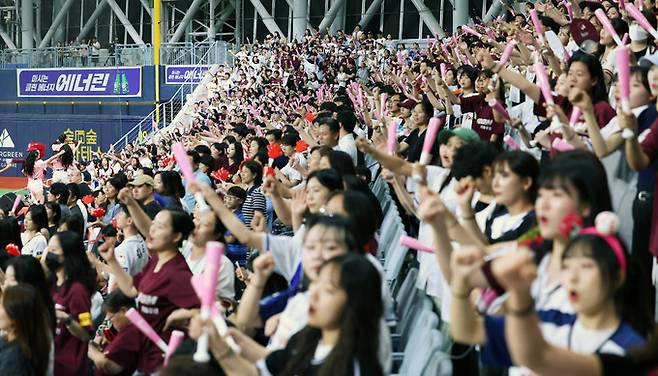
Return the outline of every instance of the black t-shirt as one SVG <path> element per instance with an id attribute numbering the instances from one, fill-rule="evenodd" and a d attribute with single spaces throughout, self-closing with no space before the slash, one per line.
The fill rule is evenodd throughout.
<path id="1" fill-rule="evenodd" d="M 408 136 L 405 141 L 409 146 L 407 153 L 407 161 L 414 163 L 415 162 L 419 161 L 421 155 L 427 129 L 420 134 L 418 129 L 416 128 Z M 436 142 L 434 142 L 431 152 L 432 156 L 434 157 L 438 156 L 439 148 L 439 144 Z"/>
<path id="2" fill-rule="evenodd" d="M 276 350 L 272 352 L 266 357 L 265 361 L 267 368 L 272 375 L 278 375 L 284 370 L 289 362 L 297 352 L 297 345 L 300 339 L 300 334 L 304 332 L 304 329 L 291 337 L 288 342 L 285 348 L 280 350 Z M 317 364 L 309 364 L 305 370 L 298 375 L 309 376 L 314 376 L 318 374 L 318 370 L 322 363 Z"/>
<path id="3" fill-rule="evenodd" d="M 160 206 L 156 201 L 152 201 L 142 206 L 147 215 L 152 219 L 153 219 L 162 208 Z"/>

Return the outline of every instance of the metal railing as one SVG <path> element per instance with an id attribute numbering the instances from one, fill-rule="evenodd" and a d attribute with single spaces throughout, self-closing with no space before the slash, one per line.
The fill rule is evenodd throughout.
<path id="1" fill-rule="evenodd" d="M 228 53 L 229 49 L 229 44 L 223 41 L 217 41 L 215 42 L 209 42 L 193 43 L 189 42 L 171 43 L 162 43 L 160 51 L 161 65 L 200 65 L 227 64 L 231 64 L 231 55 Z"/>
<path id="2" fill-rule="evenodd" d="M 142 66 L 153 65 L 153 48 L 151 44 L 140 45 L 132 44 L 116 44 L 113 49 L 100 49 L 99 55 L 91 55 L 90 50 L 86 45 L 24 49 L 8 49 L 0 50 L 0 65 L 1 69 L 20 68 L 54 68 L 108 66 Z M 232 57 L 229 53 L 230 45 L 223 41 L 194 43 L 190 42 L 162 44 L 160 53 L 162 65 L 199 65 L 232 64 Z"/>
<path id="3" fill-rule="evenodd" d="M 24 49 L 5 49 L 0 51 L 0 65 L 3 69 L 18 68 L 57 68 L 80 67 L 113 66 L 153 65 L 153 50 L 151 44 L 145 45 L 117 45 L 114 53 L 111 49 L 100 49 L 97 54 L 92 54 L 90 48 L 85 45 Z"/>
<path id="4" fill-rule="evenodd" d="M 120 150 L 127 145 L 136 141 L 141 144 L 151 139 L 153 135 L 154 131 L 164 129 L 175 123 L 177 117 L 188 101 L 188 96 L 194 92 L 198 85 L 207 81 L 207 76 L 200 82 L 196 82 L 193 75 L 191 75 L 179 88 L 169 101 L 157 105 L 156 108 L 112 145 L 113 150 Z M 206 51 L 204 55 L 200 56 L 199 62 L 204 62 L 209 61 L 208 56 L 215 50 L 214 46 L 210 46 Z M 202 67 L 203 63 L 198 63 L 193 71 L 200 69 L 206 69 L 206 67 Z M 156 128 L 156 119 L 159 120 Z"/>

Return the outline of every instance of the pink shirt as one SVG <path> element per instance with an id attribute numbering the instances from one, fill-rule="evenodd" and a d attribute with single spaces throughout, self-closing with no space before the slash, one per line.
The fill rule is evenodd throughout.
<path id="1" fill-rule="evenodd" d="M 33 172 L 32 176 L 30 178 L 39 180 L 43 180 L 45 171 L 47 166 L 46 162 L 42 160 L 37 160 L 34 165 Z"/>

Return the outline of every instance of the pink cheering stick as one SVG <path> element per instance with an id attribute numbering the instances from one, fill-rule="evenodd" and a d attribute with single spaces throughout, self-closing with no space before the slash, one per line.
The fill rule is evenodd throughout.
<path id="1" fill-rule="evenodd" d="M 215 300 L 215 292 L 218 273 L 221 265 L 221 257 L 224 251 L 224 246 L 220 243 L 216 241 L 210 241 L 206 243 L 205 254 L 205 267 L 204 271 L 205 285 L 201 297 L 201 313 L 200 315 L 202 320 L 207 320 L 211 317 L 211 313 Z M 208 332 L 204 329 L 203 334 L 198 338 L 196 351 L 193 356 L 194 362 L 207 362 L 211 359 L 208 350 L 208 346 L 209 336 Z"/>
<path id="2" fill-rule="evenodd" d="M 182 342 L 185 336 L 183 332 L 178 330 L 174 330 L 171 335 L 167 350 L 165 354 L 164 364 L 166 367 L 170 358 Z"/>
<path id="3" fill-rule="evenodd" d="M 240 353 L 241 349 L 232 337 L 227 336 L 228 331 L 228 327 L 221 313 L 214 303 L 211 308 L 211 317 L 218 332 L 225 340 L 230 348 L 236 353 Z M 203 274 L 196 274 L 191 279 L 191 283 L 197 295 L 201 299 L 202 294 L 206 289 Z M 241 274 L 238 263 L 236 262 L 236 269 Z"/>
<path id="4" fill-rule="evenodd" d="M 625 9 L 625 0 L 619 0 L 619 7 L 620 11 L 624 11 Z"/>
<path id="5" fill-rule="evenodd" d="M 387 130 L 387 151 L 389 155 L 394 155 L 395 153 L 397 138 L 397 121 L 393 120 L 392 120 L 388 123 Z"/>
<path id="6" fill-rule="evenodd" d="M 422 252 L 430 253 L 434 254 L 434 249 L 431 247 L 424 244 L 418 240 L 414 238 L 404 235 L 400 237 L 400 245 L 404 246 L 411 249 L 415 249 Z"/>
<path id="7" fill-rule="evenodd" d="M 17 208 L 21 201 L 20 197 L 21 196 L 17 195 L 14 201 L 11 211 L 11 213 L 15 213 Z"/>
<path id="8" fill-rule="evenodd" d="M 629 37 L 628 33 L 625 33 L 622 38 L 622 44 L 625 45 L 628 43 L 628 39 Z"/>
<path id="9" fill-rule="evenodd" d="M 569 143 L 563 139 L 561 138 L 555 138 L 553 142 L 552 143 L 552 149 L 554 149 L 560 152 L 570 151 L 571 150 L 575 149 L 574 146 Z"/>
<path id="10" fill-rule="evenodd" d="M 135 308 L 130 308 L 125 315 L 137 328 L 159 348 L 162 352 L 166 354 L 168 350 L 168 346 L 164 341 L 146 321 L 141 315 Z"/>
<path id="11" fill-rule="evenodd" d="M 499 64 L 504 65 L 506 64 L 510 57 L 514 49 L 516 43 L 514 40 L 510 40 L 507 44 L 500 59 Z"/>
<path id="12" fill-rule="evenodd" d="M 570 115 L 569 125 L 571 125 L 573 127 L 578 121 L 582 113 L 582 111 L 580 108 L 576 107 L 575 106 L 572 110 L 571 117 Z"/>
<path id="13" fill-rule="evenodd" d="M 440 67 L 441 77 L 444 81 L 446 80 L 447 70 L 446 64 L 444 63 L 440 63 Z"/>
<path id="14" fill-rule="evenodd" d="M 429 121 L 428 128 L 426 132 L 422 150 L 419 162 L 422 165 L 428 165 L 431 161 L 433 156 L 431 152 L 439 130 L 441 127 L 441 120 L 433 116 Z"/>
<path id="15" fill-rule="evenodd" d="M 473 29 L 466 25 L 462 25 L 462 31 L 469 34 L 473 35 L 479 38 L 483 37 L 482 36 L 481 34 Z"/>
<path id="16" fill-rule="evenodd" d="M 547 74 L 545 68 L 543 64 L 539 62 L 534 64 L 534 67 L 541 91 L 544 97 L 546 103 L 550 105 L 554 105 L 554 102 Z"/>
<path id="17" fill-rule="evenodd" d="M 658 39 L 658 32 L 653 28 L 649 22 L 645 17 L 632 3 L 626 4 L 626 8 L 628 12 L 636 21 L 640 26 L 652 35 L 654 39 Z"/>
<path id="18" fill-rule="evenodd" d="M 505 135 L 503 139 L 503 142 L 513 151 L 519 150 L 520 148 L 519 144 L 509 135 Z"/>
<path id="19" fill-rule="evenodd" d="M 495 41 L 495 39 L 496 39 L 494 34 L 492 30 L 491 29 L 487 29 L 486 32 L 487 36 L 493 41 Z"/>
<path id="20" fill-rule="evenodd" d="M 195 181 L 196 179 L 185 148 L 182 143 L 178 142 L 173 144 L 171 148 L 177 163 L 184 177 L 188 183 Z M 194 193 L 195 201 L 199 204 L 200 209 L 203 211 L 209 210 L 209 208 L 205 201 L 201 192 Z"/>
<path id="21" fill-rule="evenodd" d="M 610 20 L 609 20 L 604 11 L 604 10 L 599 8 L 595 12 L 596 16 L 601 23 L 604 28 L 611 36 L 614 40 L 620 47 L 623 43 L 619 36 L 611 24 Z"/>
<path id="22" fill-rule="evenodd" d="M 542 45 L 546 44 L 545 43 L 544 33 L 537 11 L 533 8 L 530 12 L 531 19 L 536 32 L 538 35 L 539 40 Z"/>
<path id="23" fill-rule="evenodd" d="M 619 79 L 620 91 L 620 98 L 622 110 L 627 113 L 631 112 L 629 96 L 630 98 L 630 56 L 629 49 L 623 46 L 617 48 L 616 55 L 617 70 Z"/>
<path id="24" fill-rule="evenodd" d="M 496 100 L 491 100 L 493 101 L 488 102 L 489 106 L 495 111 L 497 112 L 502 116 L 508 121 L 511 122 L 511 117 L 508 112 L 503 106 L 500 101 Z"/>

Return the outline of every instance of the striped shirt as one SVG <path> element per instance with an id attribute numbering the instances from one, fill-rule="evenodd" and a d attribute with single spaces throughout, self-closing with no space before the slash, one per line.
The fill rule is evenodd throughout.
<path id="1" fill-rule="evenodd" d="M 262 212 L 265 217 L 267 216 L 266 209 L 266 199 L 258 187 L 253 186 L 247 190 L 247 197 L 242 207 L 242 212 L 244 216 L 245 222 L 251 228 L 251 222 L 253 218 L 255 210 Z"/>

